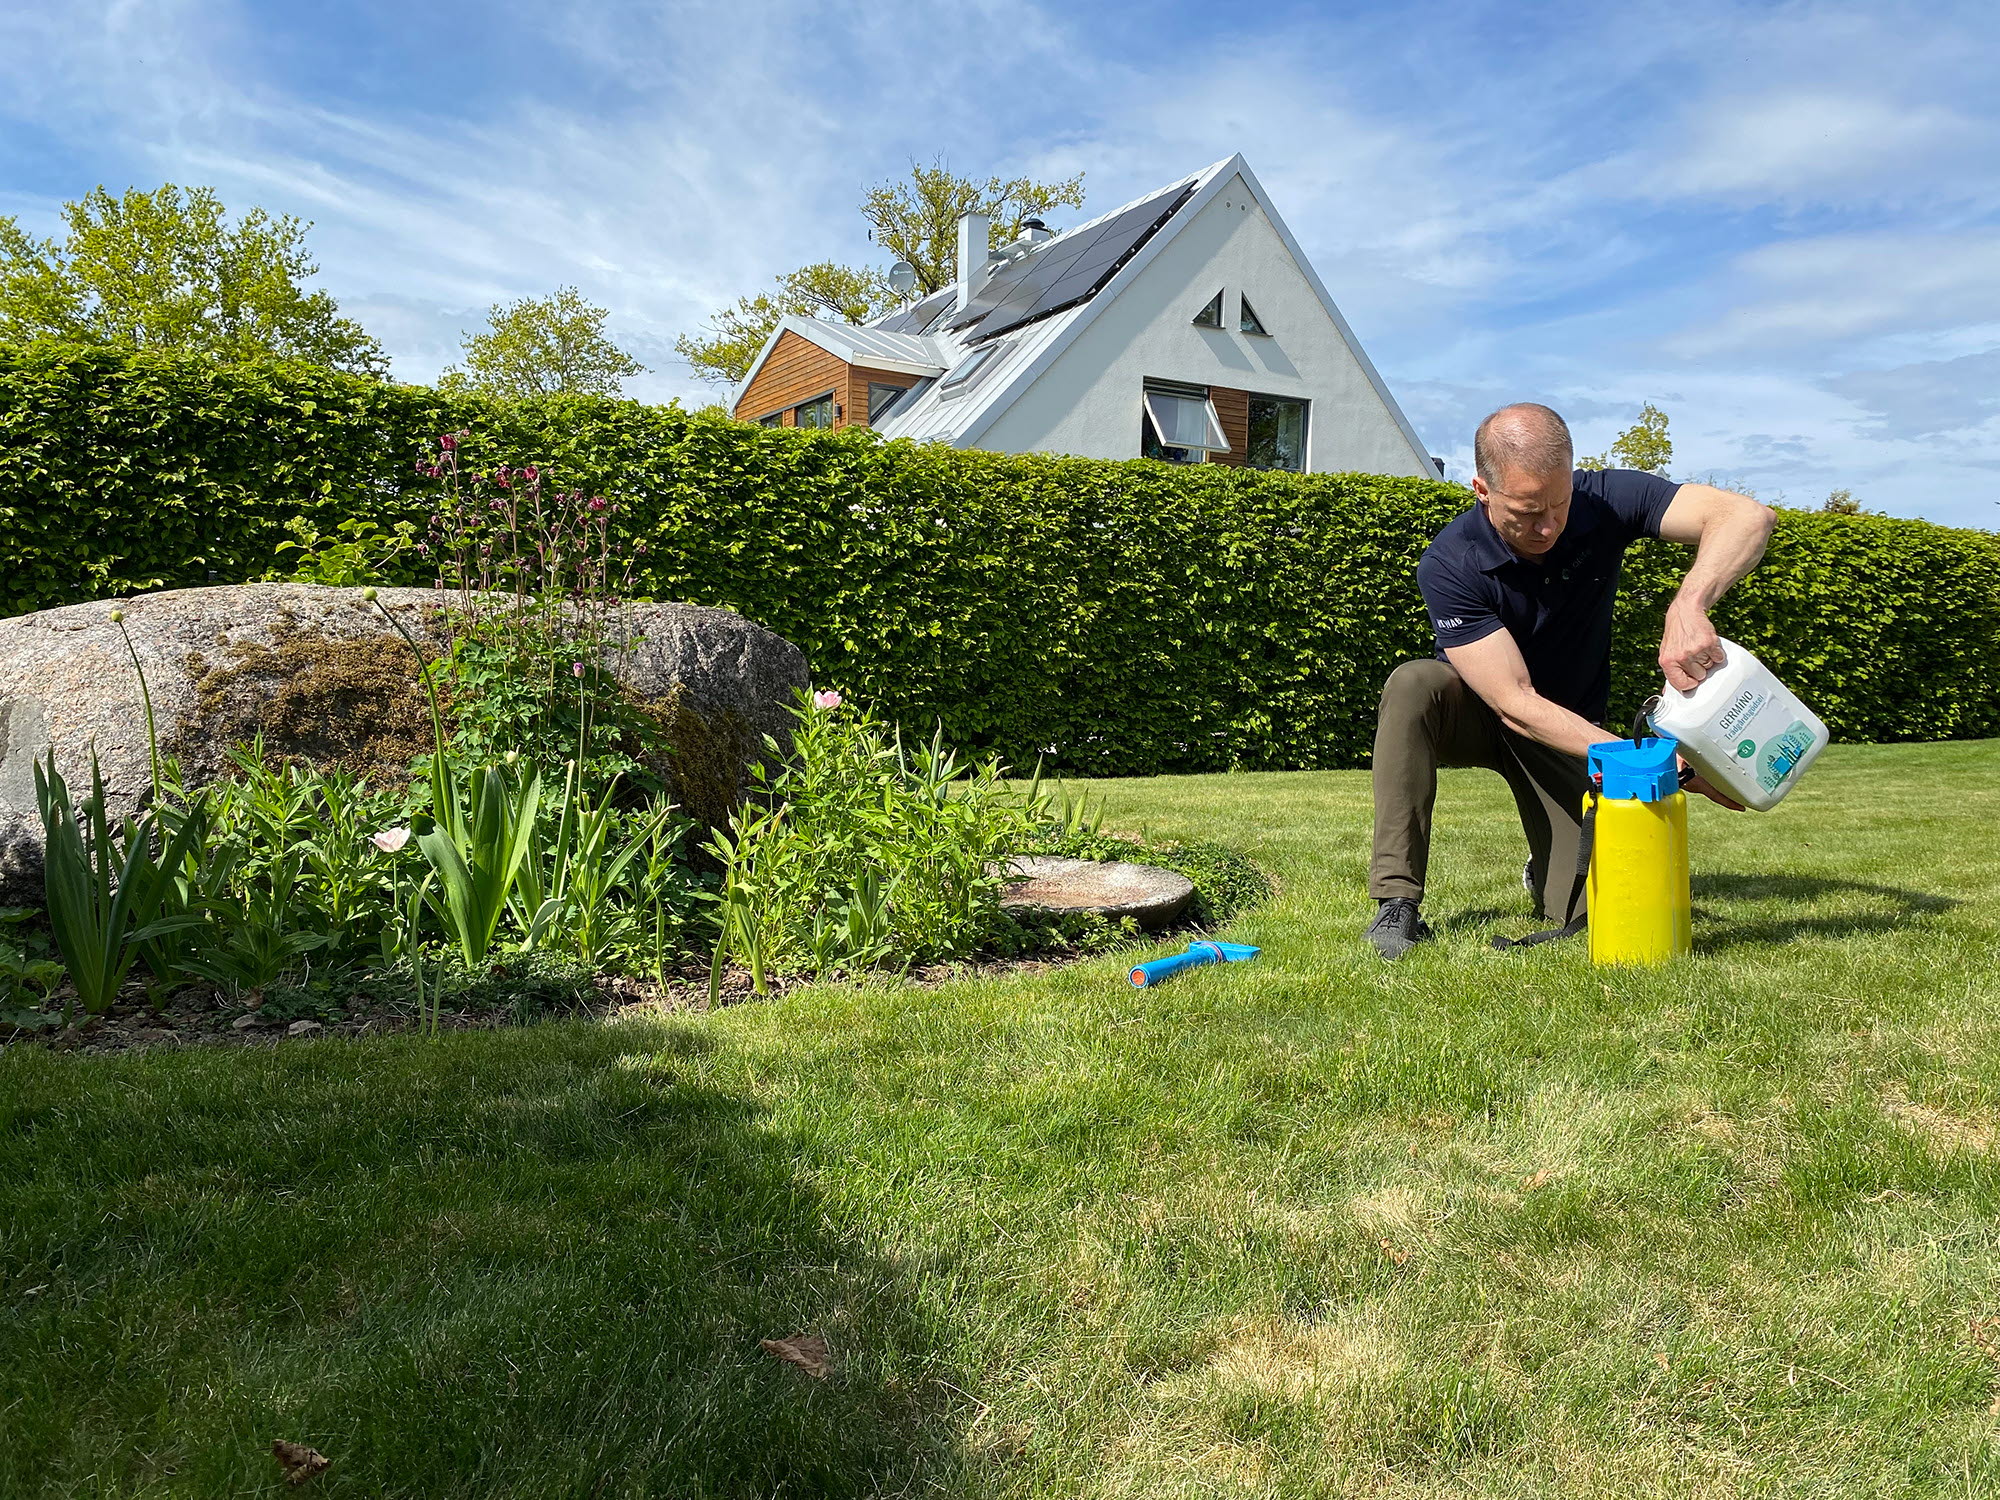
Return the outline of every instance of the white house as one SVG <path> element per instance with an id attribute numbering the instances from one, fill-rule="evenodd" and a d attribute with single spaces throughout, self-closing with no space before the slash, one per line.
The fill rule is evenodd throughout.
<path id="1" fill-rule="evenodd" d="M 1433 461 L 1240 154 L 1090 222 L 1053 235 L 1033 221 L 1021 240 L 989 256 L 987 220 L 974 214 L 960 220 L 957 282 L 864 327 L 791 316 L 773 332 L 728 403 L 734 416 L 773 425 L 823 426 L 867 425 L 887 435 L 1004 452 L 1054 452 L 1112 459 L 1149 457 L 1319 472 L 1350 471 L 1432 477 Z"/>

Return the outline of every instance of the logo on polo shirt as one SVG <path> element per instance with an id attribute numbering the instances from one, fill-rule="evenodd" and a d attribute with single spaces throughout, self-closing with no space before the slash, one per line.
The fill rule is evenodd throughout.
<path id="1" fill-rule="evenodd" d="M 1462 626 L 1464 622 L 1462 617 L 1450 617 L 1448 618 L 1438 618 L 1435 623 L 1439 629 L 1454 629 Z"/>

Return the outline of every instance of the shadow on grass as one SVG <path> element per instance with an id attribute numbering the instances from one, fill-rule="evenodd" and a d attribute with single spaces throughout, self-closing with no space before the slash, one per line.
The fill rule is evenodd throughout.
<path id="1" fill-rule="evenodd" d="M 1702 873 L 1692 876 L 1692 895 L 1697 902 L 1706 899 L 1754 908 L 1748 920 L 1696 907 L 1695 951 L 1710 952 L 1751 944 L 1772 945 L 1807 938 L 1844 938 L 1892 933 L 1916 918 L 1946 912 L 1964 903 L 1955 898 L 1906 888 L 1826 877 L 1779 874 Z M 1826 903 L 1838 909 L 1826 911 L 1812 910 Z"/>
<path id="2" fill-rule="evenodd" d="M 1438 918 L 1431 924 L 1439 934 L 1452 934 L 1488 926 L 1492 923 L 1506 918 L 1523 916 L 1523 911 L 1491 907 L 1482 907 L 1445 915 Z"/>
<path id="3" fill-rule="evenodd" d="M 322 1495 L 748 1496 L 896 1494 L 948 1486 L 962 1450 L 948 1392 L 967 1383 L 938 1363 L 910 1281 L 924 1266 L 885 1262 L 806 1180 L 815 1143 L 775 1132 L 755 1099 L 710 1082 L 709 1040 L 688 1025 L 558 1025 L 427 1042 L 327 1043 L 225 1056 L 43 1060 L 1 1114 L 0 1222 L 10 1225 L 1 1281 L 45 1288 L 0 1327 L 0 1408 L 10 1412 L 0 1492 L 25 1495 L 125 1490 L 202 1496 L 274 1487 L 273 1437 L 306 1442 L 334 1460 L 313 1486 Z M 834 1363 L 825 1379 L 772 1357 L 759 1340 L 821 1335 Z"/>

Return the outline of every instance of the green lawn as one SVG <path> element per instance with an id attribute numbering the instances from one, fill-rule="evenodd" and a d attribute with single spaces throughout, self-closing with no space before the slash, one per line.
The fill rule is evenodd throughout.
<path id="1" fill-rule="evenodd" d="M 1279 898 L 1232 930 L 1264 957 L 1136 993 L 1113 958 L 1046 975 L 914 989 L 820 988 L 706 1017 L 97 1059 L 15 1048 L 0 1064 L 0 1495 L 226 1495 L 281 1491 L 272 1438 L 310 1443 L 334 1462 L 308 1489 L 330 1495 L 581 1497 L 735 1495 L 1979 1496 L 2000 1493 L 2000 1323 L 2000 1053 L 2000 743 L 1831 750 L 1787 805 L 1765 817 L 1695 809 L 1697 957 L 1663 972 L 1591 970 L 1582 943 L 1501 955 L 1486 936 L 1528 930 L 1518 833 L 1497 777 L 1449 776 L 1430 911 L 1443 940 L 1392 968 L 1361 946 L 1368 783 L 1353 772 L 1103 783 L 1113 826 L 1236 842 L 1279 879 Z M 760 1352 L 760 1337 L 823 1333 L 838 1367 L 821 1382 Z"/>

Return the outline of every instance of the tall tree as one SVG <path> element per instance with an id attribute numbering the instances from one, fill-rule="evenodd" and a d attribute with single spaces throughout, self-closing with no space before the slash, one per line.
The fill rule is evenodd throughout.
<path id="1" fill-rule="evenodd" d="M 89 343 L 206 352 L 227 360 L 276 355 L 358 373 L 382 375 L 388 366 L 379 344 L 354 321 L 341 317 L 331 295 L 302 287 L 319 270 L 304 248 L 305 222 L 253 208 L 231 226 L 213 189 L 165 185 L 150 194 L 134 188 L 115 198 L 102 186 L 63 207 L 65 238 L 37 242 L 12 218 L 0 217 L 0 341 L 50 337 Z"/>
<path id="2" fill-rule="evenodd" d="M 940 160 L 928 166 L 913 163 L 909 180 L 882 183 L 866 192 L 860 208 L 876 244 L 915 267 L 921 294 L 940 289 L 956 276 L 956 223 L 963 212 L 981 212 L 990 218 L 989 249 L 1017 239 L 1024 221 L 1064 207 L 1082 206 L 1082 175 L 1054 183 L 1037 183 L 1025 178 L 976 180 L 955 177 Z M 861 325 L 883 315 L 896 301 L 882 268 L 845 266 L 828 261 L 777 276 L 778 292 L 743 297 L 710 317 L 699 332 L 677 338 L 676 349 L 700 379 L 722 383 L 739 382 L 782 317 L 796 314 Z"/>
<path id="3" fill-rule="evenodd" d="M 1612 466 L 1644 470 L 1665 475 L 1672 458 L 1673 446 L 1668 433 L 1668 417 L 1649 402 L 1643 406 L 1638 421 L 1615 439 L 1606 455 L 1584 456 L 1578 460 L 1578 467 L 1585 469 L 1604 469 Z"/>
<path id="4" fill-rule="evenodd" d="M 1060 207 L 1082 207 L 1082 174 L 1056 183 L 1038 183 L 1026 178 L 977 180 L 954 176 L 940 159 L 929 165 L 914 163 L 908 180 L 882 183 L 868 191 L 861 206 L 876 242 L 915 269 L 921 294 L 937 291 L 956 278 L 957 223 L 963 213 L 978 212 L 990 219 L 989 248 L 994 250 L 1017 239 L 1026 219 L 1041 217 Z"/>
<path id="5" fill-rule="evenodd" d="M 604 335 L 607 309 L 590 304 L 574 286 L 561 288 L 551 297 L 492 305 L 486 331 L 463 338 L 464 364 L 447 369 L 438 383 L 449 388 L 471 388 L 511 400 L 551 394 L 619 395 L 624 378 L 644 372 L 644 367 Z"/>
<path id="6" fill-rule="evenodd" d="M 778 293 L 739 298 L 735 305 L 712 314 L 699 334 L 679 336 L 675 348 L 701 379 L 731 384 L 741 379 L 784 315 L 816 317 L 858 325 L 870 321 L 893 307 L 895 297 L 884 272 L 872 267 L 845 267 L 829 261 L 817 263 L 776 277 Z"/>

